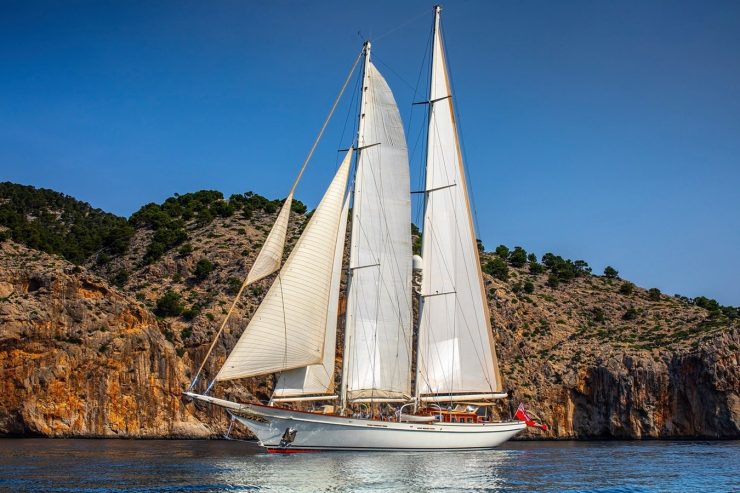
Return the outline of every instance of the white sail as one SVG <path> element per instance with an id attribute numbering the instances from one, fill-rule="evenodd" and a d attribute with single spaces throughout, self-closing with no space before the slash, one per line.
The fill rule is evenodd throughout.
<path id="1" fill-rule="evenodd" d="M 282 260 L 293 197 L 293 190 L 285 200 L 274 224 L 247 276 L 245 283 L 250 284 L 255 282 L 273 273 L 279 269 Z"/>
<path id="2" fill-rule="evenodd" d="M 495 394 L 501 390 L 501 386 L 490 323 L 490 317 L 481 274 L 475 234 L 453 109 L 450 88 L 437 13 L 433 46 L 425 194 L 426 199 L 423 228 L 421 301 L 420 308 L 417 385 L 417 396 L 447 394 Z"/>
<path id="3" fill-rule="evenodd" d="M 344 379 L 347 399 L 403 399 L 411 396 L 410 379 L 412 328 L 411 323 L 411 252 L 409 174 L 406 141 L 399 113 L 392 93 L 380 73 L 366 58 L 359 135 L 359 147 L 354 192 L 350 257 L 350 278 L 347 310 Z"/>
<path id="4" fill-rule="evenodd" d="M 270 373 L 316 364 L 322 361 L 327 321 L 327 308 L 329 304 L 334 265 L 334 256 L 337 236 L 342 219 L 341 215 L 351 155 L 351 150 L 346 156 L 332 182 L 280 272 L 237 343 L 216 377 L 218 381 Z"/>
<path id="5" fill-rule="evenodd" d="M 335 366 L 337 326 L 340 288 L 347 222 L 349 207 L 349 196 L 348 194 L 342 210 L 339 230 L 337 235 L 333 259 L 334 259 L 326 324 L 326 334 L 324 342 L 323 359 L 321 363 L 286 371 L 281 373 L 273 393 L 273 397 L 281 398 L 311 395 L 327 394 L 333 392 L 334 382 L 333 378 Z"/>

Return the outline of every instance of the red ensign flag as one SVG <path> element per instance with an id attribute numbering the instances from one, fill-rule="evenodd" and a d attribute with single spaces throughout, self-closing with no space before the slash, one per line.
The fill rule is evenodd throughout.
<path id="1" fill-rule="evenodd" d="M 535 421 L 529 417 L 523 404 L 521 402 L 515 414 L 515 417 L 520 420 L 525 422 L 528 427 L 536 427 L 545 431 L 549 430 L 547 424 L 541 424 Z"/>

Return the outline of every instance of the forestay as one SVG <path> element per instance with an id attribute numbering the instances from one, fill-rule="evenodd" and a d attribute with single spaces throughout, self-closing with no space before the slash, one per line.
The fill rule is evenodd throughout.
<path id="1" fill-rule="evenodd" d="M 366 60 L 361 107 L 358 156 L 354 192 L 350 257 L 350 279 L 346 325 L 345 381 L 348 400 L 367 399 L 404 399 L 410 396 L 411 337 L 411 251 L 409 173 L 406 141 L 396 102 L 386 82 L 373 64 Z"/>
<path id="2" fill-rule="evenodd" d="M 333 378 L 335 365 L 337 326 L 340 286 L 349 204 L 349 195 L 347 195 L 341 214 L 340 226 L 338 231 L 333 258 L 333 266 L 329 300 L 327 310 L 326 333 L 323 351 L 323 359 L 321 363 L 286 371 L 280 374 L 272 398 L 286 398 L 299 396 L 327 394 L 333 392 L 334 384 Z"/>
<path id="3" fill-rule="evenodd" d="M 351 150 L 345 157 L 332 182 L 297 243 L 244 332 L 217 375 L 216 380 L 226 380 L 276 372 L 321 363 L 327 324 L 327 307 L 329 303 L 333 276 L 336 241 L 342 218 L 342 210 L 350 162 Z"/>
<path id="4" fill-rule="evenodd" d="M 426 178 L 426 197 L 422 245 L 423 273 L 420 310 L 417 383 L 417 395 L 497 393 L 501 388 L 490 324 L 490 320 L 480 267 L 475 234 L 454 116 L 449 83 L 437 16 L 433 44 Z"/>

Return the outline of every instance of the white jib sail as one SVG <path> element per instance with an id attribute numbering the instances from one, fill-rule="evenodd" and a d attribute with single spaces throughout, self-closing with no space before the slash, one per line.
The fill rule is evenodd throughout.
<path id="1" fill-rule="evenodd" d="M 334 261 L 330 289 L 329 303 L 327 308 L 326 331 L 323 353 L 322 363 L 281 372 L 272 397 L 292 397 L 297 396 L 327 394 L 334 391 L 334 377 L 336 349 L 336 342 L 340 286 L 349 204 L 349 194 L 343 206 L 340 225 L 338 233 L 333 257 Z"/>
<path id="2" fill-rule="evenodd" d="M 490 323 L 490 317 L 481 274 L 475 234 L 453 109 L 449 82 L 439 28 L 439 18 L 437 14 L 433 48 L 426 178 L 426 201 L 424 218 L 422 255 L 423 261 L 422 300 L 420 308 L 417 385 L 417 395 L 492 393 L 500 391 L 501 386 Z"/>
<path id="3" fill-rule="evenodd" d="M 271 373 L 316 364 L 322 361 L 326 328 L 327 309 L 330 297 L 336 240 L 342 219 L 341 215 L 351 155 L 351 150 L 346 156 L 329 187 L 283 267 L 234 348 L 216 377 L 219 381 Z"/>
<path id="4" fill-rule="evenodd" d="M 282 260 L 293 197 L 292 190 L 285 200 L 274 224 L 247 276 L 245 283 L 250 284 L 270 275 L 279 269 Z"/>
<path id="5" fill-rule="evenodd" d="M 411 254 L 409 170 L 406 141 L 399 113 L 393 95 L 383 77 L 371 63 L 367 61 L 363 87 L 357 168 L 354 191 L 350 262 L 351 275 L 348 294 L 346 333 L 345 375 L 348 400 L 378 398 L 407 398 L 411 395 L 410 380 L 412 328 L 411 323 Z"/>

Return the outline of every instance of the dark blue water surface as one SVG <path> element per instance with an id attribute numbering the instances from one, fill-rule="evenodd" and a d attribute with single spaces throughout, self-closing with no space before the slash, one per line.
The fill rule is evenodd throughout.
<path id="1" fill-rule="evenodd" d="M 740 442 L 514 442 L 494 451 L 414 453 L 332 453 L 281 455 L 265 455 L 254 443 L 235 441 L 158 441 L 3 439 L 0 443 L 0 491 L 65 492 L 83 492 L 330 491 L 560 491 L 629 492 L 740 491 Z"/>

